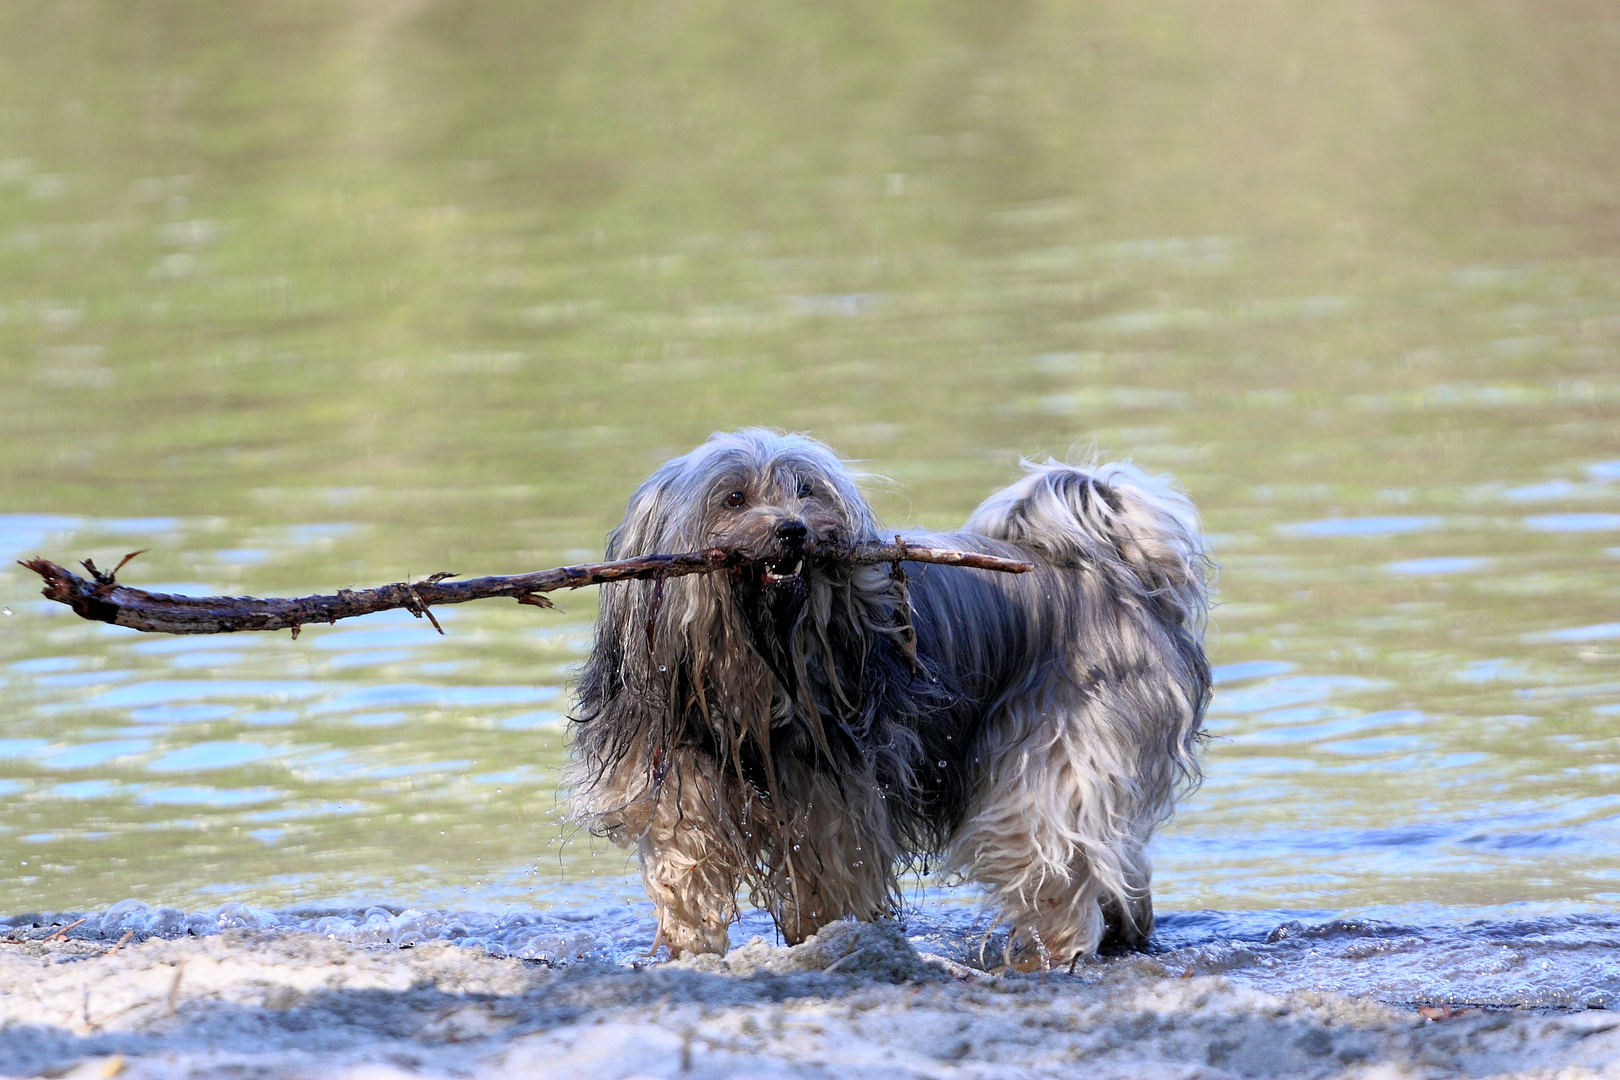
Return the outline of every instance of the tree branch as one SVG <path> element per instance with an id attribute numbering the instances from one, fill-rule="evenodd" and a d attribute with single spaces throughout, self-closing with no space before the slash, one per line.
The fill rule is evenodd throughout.
<path id="1" fill-rule="evenodd" d="M 302 626 L 402 608 L 427 619 L 442 633 L 430 607 L 494 597 L 515 597 L 519 602 L 544 607 L 553 606 L 543 593 L 631 579 L 657 579 L 743 568 L 758 563 L 736 552 L 717 548 L 699 552 L 649 555 L 617 561 L 561 567 L 523 574 L 448 581 L 454 574 L 440 573 L 414 583 L 396 583 L 365 590 L 339 590 L 336 594 L 288 598 L 264 598 L 219 596 L 197 597 L 152 593 L 118 584 L 114 575 L 133 555 L 127 556 L 112 573 L 101 572 L 90 559 L 83 562 L 89 580 L 39 557 L 18 563 L 44 578 L 43 596 L 71 607 L 81 617 L 147 632 L 206 634 L 290 628 L 295 638 Z M 1032 571 L 1033 564 L 979 553 L 909 544 L 897 536 L 892 543 L 865 544 L 820 553 L 816 558 L 823 563 L 852 565 L 916 562 L 1016 573 Z"/>

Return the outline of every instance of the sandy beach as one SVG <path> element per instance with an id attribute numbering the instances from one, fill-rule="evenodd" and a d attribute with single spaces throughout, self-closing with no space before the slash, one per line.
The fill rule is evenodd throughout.
<path id="1" fill-rule="evenodd" d="M 1608 1011 L 1555 1012 L 1394 1006 L 1312 991 L 1273 994 L 1138 955 L 1089 964 L 1074 974 L 996 975 L 916 952 L 896 926 L 842 923 L 793 949 L 752 941 L 729 954 L 637 968 L 586 961 L 555 967 L 437 941 L 409 947 L 356 945 L 305 932 L 256 930 L 113 944 L 75 939 L 10 941 L 0 948 L 0 1071 L 8 1075 L 86 1077 L 549 1077 L 612 1080 L 646 1077 L 1056 1077 L 1084 1073 L 1089 1077 L 1579 1077 L 1620 1075 L 1620 1016 Z"/>

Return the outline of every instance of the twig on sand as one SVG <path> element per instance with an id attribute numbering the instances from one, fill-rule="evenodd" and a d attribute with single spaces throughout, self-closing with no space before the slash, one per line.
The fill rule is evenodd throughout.
<path id="1" fill-rule="evenodd" d="M 290 629 L 295 639 L 302 626 L 402 608 L 429 620 L 443 633 L 430 607 L 495 597 L 512 597 L 525 604 L 552 607 L 544 592 L 649 577 L 661 582 L 670 577 L 747 568 L 763 563 L 740 552 L 715 548 L 697 552 L 649 555 L 609 562 L 568 566 L 509 576 L 489 576 L 449 582 L 454 573 L 437 573 L 415 583 L 396 583 L 363 590 L 339 590 L 336 594 L 286 598 L 213 596 L 199 597 L 152 593 L 118 584 L 115 574 L 140 551 L 125 557 L 111 573 L 100 571 L 91 559 L 83 562 L 88 579 L 40 557 L 18 563 L 44 578 L 43 596 L 71 607 L 82 618 L 154 633 L 203 634 Z M 1032 564 L 992 555 L 912 544 L 897 536 L 892 543 L 871 543 L 825 550 L 810 557 L 824 565 L 858 565 L 907 562 L 936 564 L 1012 573 L 1029 572 Z"/>
<path id="2" fill-rule="evenodd" d="M 44 940 L 50 941 L 67 940 L 67 932 L 86 922 L 88 917 L 84 917 L 77 920 L 62 927 L 55 933 Z"/>
<path id="3" fill-rule="evenodd" d="M 831 963 L 822 970 L 822 974 L 830 974 L 836 971 L 855 958 L 871 951 L 871 947 L 855 949 Z"/>
<path id="4" fill-rule="evenodd" d="M 165 1016 L 173 1016 L 177 1009 L 181 984 L 187 960 L 181 959 L 176 966 L 174 975 L 167 993 Z"/>

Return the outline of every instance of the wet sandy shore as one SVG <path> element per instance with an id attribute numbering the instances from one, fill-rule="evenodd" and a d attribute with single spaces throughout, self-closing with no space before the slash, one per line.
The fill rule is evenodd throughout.
<path id="1" fill-rule="evenodd" d="M 1085 967 L 1076 975 L 995 976 L 918 954 L 895 927 L 838 924 L 795 949 L 752 942 L 727 956 L 637 969 L 586 962 L 560 968 L 435 941 L 409 948 L 362 946 L 291 930 L 248 930 L 112 946 L 103 941 L 29 941 L 0 945 L 0 1073 L 29 1076 L 384 1078 L 410 1076 L 621 1078 L 642 1077 L 1059 1077 L 1230 1077 L 1620 1077 L 1620 1013 L 1463 1010 L 1448 1015 L 1310 991 L 1274 994 L 1138 957 Z"/>

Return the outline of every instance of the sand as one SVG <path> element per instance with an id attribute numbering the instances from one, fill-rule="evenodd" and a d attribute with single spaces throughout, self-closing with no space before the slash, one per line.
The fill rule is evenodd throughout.
<path id="1" fill-rule="evenodd" d="M 1077 974 L 997 976 L 917 953 L 898 928 L 843 923 L 792 949 L 754 941 L 729 954 L 636 969 L 584 961 L 557 968 L 436 941 L 410 947 L 357 945 L 295 930 L 235 930 L 206 937 L 153 938 L 115 948 L 103 941 L 27 941 L 0 945 L 0 1073 L 29 1076 L 392 1078 L 430 1076 L 613 1078 L 828 1077 L 1179 1077 L 1620 1077 L 1620 1013 L 1598 1010 L 1565 1013 L 1466 1010 L 1432 1020 L 1416 1010 L 1315 992 L 1272 994 L 1209 976 L 1186 976 L 1147 956 L 1083 966 Z"/>

